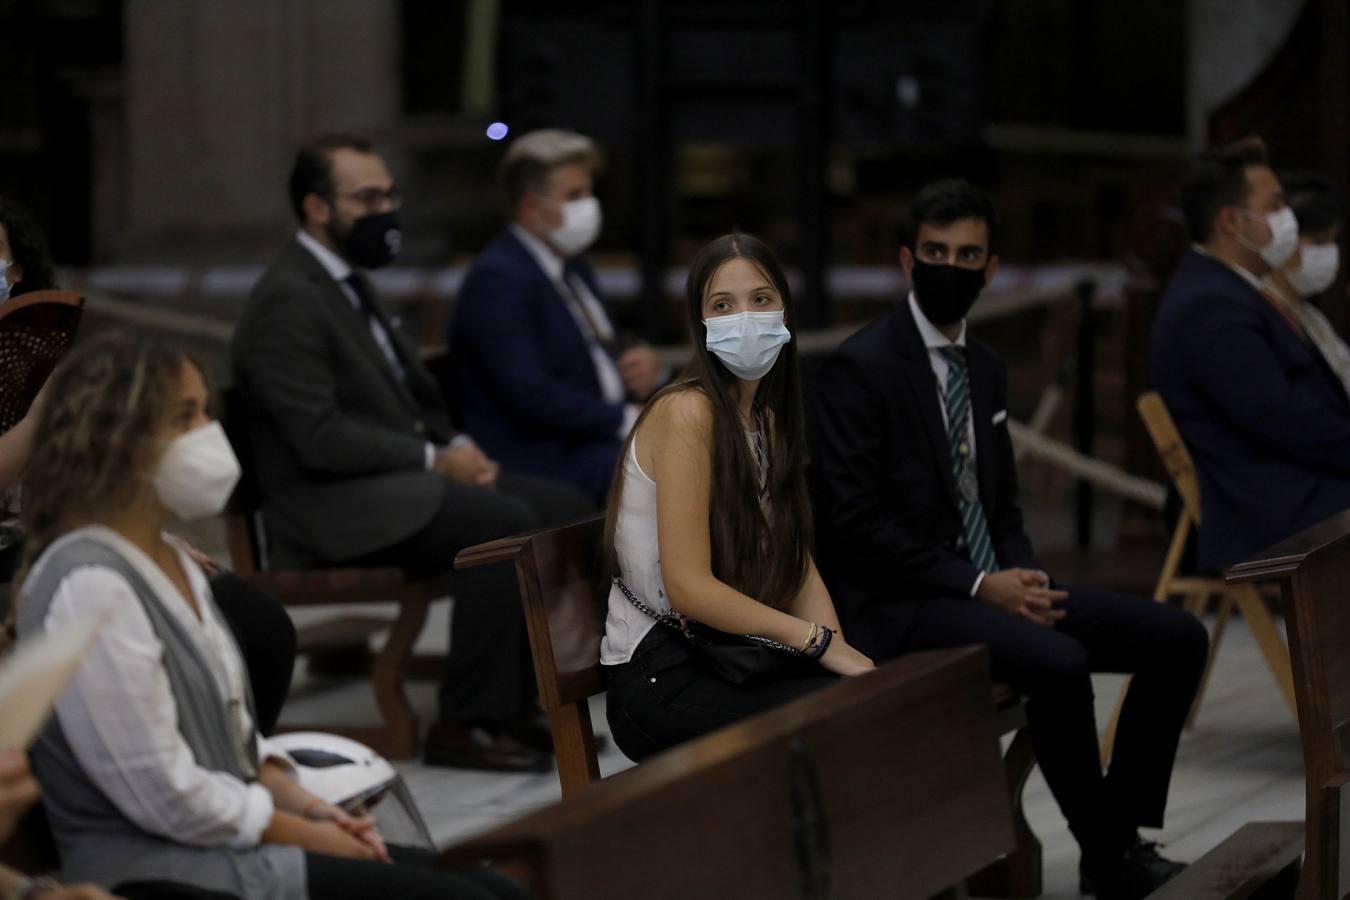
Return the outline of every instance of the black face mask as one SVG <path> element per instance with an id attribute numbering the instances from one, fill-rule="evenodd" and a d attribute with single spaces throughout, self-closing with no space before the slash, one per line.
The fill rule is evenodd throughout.
<path id="1" fill-rule="evenodd" d="M 911 274 L 916 301 L 924 314 L 932 324 L 940 327 L 956 324 L 966 316 L 985 284 L 986 268 L 972 269 L 951 265 L 929 263 L 915 259 Z"/>
<path id="2" fill-rule="evenodd" d="M 387 265 L 396 257 L 401 247 L 402 236 L 398 212 L 393 210 L 385 212 L 369 214 L 356 220 L 344 234 L 337 233 L 330 225 L 330 233 L 345 259 L 354 265 L 362 268 L 373 269 Z"/>

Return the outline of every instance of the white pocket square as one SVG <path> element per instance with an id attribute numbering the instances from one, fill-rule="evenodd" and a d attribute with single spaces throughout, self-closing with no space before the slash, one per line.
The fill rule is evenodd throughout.
<path id="1" fill-rule="evenodd" d="M 995 426 L 1005 421 L 1008 416 L 1007 410 L 1003 409 L 993 415 L 991 424 Z"/>

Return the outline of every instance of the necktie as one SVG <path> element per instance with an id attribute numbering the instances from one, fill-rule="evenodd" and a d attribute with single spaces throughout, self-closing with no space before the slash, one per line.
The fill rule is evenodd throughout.
<path id="1" fill-rule="evenodd" d="M 979 498 L 978 478 L 972 452 L 969 424 L 971 412 L 968 368 L 964 348 L 949 345 L 938 350 L 947 364 L 947 376 L 944 394 L 947 414 L 947 428 L 952 467 L 958 490 L 958 500 L 970 561 L 984 572 L 997 572 L 998 567 L 983 506 Z"/>
<path id="2" fill-rule="evenodd" d="M 585 323 L 590 333 L 587 337 L 601 347 L 612 359 L 618 356 L 616 344 L 611 329 L 604 327 L 597 320 L 582 295 L 578 282 L 584 284 L 579 274 L 571 270 L 565 270 L 560 285 L 566 293 L 564 297 Z"/>
<path id="3" fill-rule="evenodd" d="M 361 311 L 366 317 L 378 324 L 380 320 L 376 312 L 373 290 L 367 279 L 357 272 L 352 272 L 344 280 L 357 296 Z"/>
<path id="4" fill-rule="evenodd" d="M 377 345 L 391 367 L 401 380 L 407 377 L 406 363 L 376 307 L 374 291 L 369 282 L 361 273 L 353 272 L 343 280 L 352 289 L 359 301 L 360 311 L 366 319 Z"/>

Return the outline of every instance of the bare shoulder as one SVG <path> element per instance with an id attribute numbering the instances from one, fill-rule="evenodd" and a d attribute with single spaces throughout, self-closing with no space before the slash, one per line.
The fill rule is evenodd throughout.
<path id="1" fill-rule="evenodd" d="M 712 401 L 700 387 L 682 385 L 664 391 L 653 400 L 648 416 L 649 422 L 666 435 L 688 432 L 702 433 L 711 431 L 713 419 Z"/>

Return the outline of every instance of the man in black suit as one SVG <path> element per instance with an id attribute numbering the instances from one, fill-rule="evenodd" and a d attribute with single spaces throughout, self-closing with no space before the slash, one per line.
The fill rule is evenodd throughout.
<path id="1" fill-rule="evenodd" d="M 1207 632 L 1191 615 L 1142 598 L 1054 584 L 1037 563 L 1022 522 L 1006 407 L 1006 370 L 990 347 L 966 335 L 965 314 L 997 269 L 995 213 L 987 196 L 964 181 L 942 181 L 920 190 L 911 209 L 912 227 L 899 257 L 914 290 L 892 313 L 845 341 L 826 361 L 819 376 L 812 434 L 812 473 L 818 521 L 819 563 L 852 643 L 879 661 L 910 651 L 977 643 L 989 645 L 996 678 L 1009 681 L 1026 696 L 1033 744 L 1044 775 L 1081 848 L 1083 881 L 1103 899 L 1143 897 L 1181 868 L 1139 838 L 1138 827 L 1161 827 L 1176 746 L 1207 654 Z M 1101 770 L 1090 672 L 1133 672 L 1109 774 Z"/>
<path id="2" fill-rule="evenodd" d="M 238 324 L 231 349 L 235 383 L 244 398 L 273 566 L 397 565 L 419 576 L 448 572 L 456 552 L 469 545 L 580 517 L 592 509 L 588 500 L 570 487 L 502 472 L 467 436 L 453 431 L 439 388 L 412 346 L 390 319 L 363 270 L 387 264 L 399 250 L 398 191 L 385 163 L 361 137 L 322 137 L 299 152 L 290 178 L 290 199 L 302 227 L 260 279 Z M 427 741 L 428 763 L 516 771 L 540 771 L 549 766 L 547 733 L 535 722 L 534 686 L 514 570 L 497 565 L 457 576 L 448 670 L 440 692 L 440 719 Z"/>

